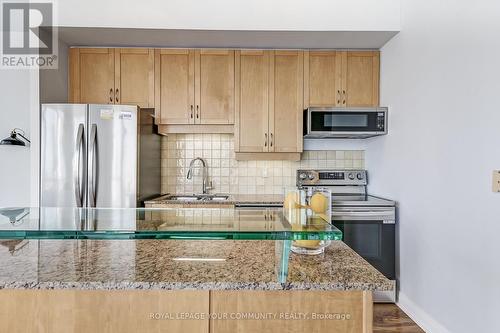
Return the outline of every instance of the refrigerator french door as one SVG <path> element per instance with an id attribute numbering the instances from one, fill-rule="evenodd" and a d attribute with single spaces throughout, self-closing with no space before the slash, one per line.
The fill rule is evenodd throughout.
<path id="1" fill-rule="evenodd" d="M 87 189 L 88 207 L 94 207 L 131 208 L 136 206 L 137 166 L 137 107 L 109 105 L 89 105 L 88 122 L 88 144 Z"/>
<path id="2" fill-rule="evenodd" d="M 88 220 L 99 223 L 99 228 L 103 228 L 104 224 L 123 225 L 124 230 L 135 226 L 135 213 L 132 209 L 119 211 L 104 208 L 135 208 L 137 200 L 137 176 L 138 110 L 137 106 L 68 104 L 43 104 L 41 118 L 41 175 L 40 198 L 42 207 L 50 207 L 54 209 L 44 209 L 46 222 L 56 227 L 66 224 L 68 220 L 88 224 Z M 82 208 L 97 208 L 83 211 Z"/>

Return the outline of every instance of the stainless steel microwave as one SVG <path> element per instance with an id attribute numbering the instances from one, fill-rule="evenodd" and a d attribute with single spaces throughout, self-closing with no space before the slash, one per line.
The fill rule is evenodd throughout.
<path id="1" fill-rule="evenodd" d="M 365 138 L 387 134 L 387 107 L 365 108 L 348 108 L 326 107 L 311 107 L 304 111 L 304 122 L 303 126 L 304 138 Z"/>

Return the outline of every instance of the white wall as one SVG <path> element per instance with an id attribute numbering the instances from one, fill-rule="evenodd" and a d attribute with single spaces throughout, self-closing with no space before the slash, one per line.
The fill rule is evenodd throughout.
<path id="1" fill-rule="evenodd" d="M 179 29 L 236 30 L 274 30 L 309 31 L 399 31 L 400 23 L 400 13 L 399 0 L 311 0 L 307 1 L 297 0 L 213 0 L 209 1 L 189 0 L 152 0 L 148 1 L 126 0 L 58 0 L 58 26 L 75 27 L 97 27 Z"/>
<path id="2" fill-rule="evenodd" d="M 0 69 L 0 139 L 7 137 L 12 129 L 17 127 L 25 131 L 28 138 L 32 141 L 32 145 L 28 147 L 12 146 L 0 146 L 0 207 L 15 206 L 29 206 L 37 203 L 38 193 L 36 185 L 38 180 L 38 168 L 31 168 L 36 164 L 38 145 L 38 133 L 37 129 L 38 117 L 38 71 L 24 70 L 8 70 Z"/>
<path id="3" fill-rule="evenodd" d="M 381 103 L 390 107 L 390 135 L 370 141 L 366 153 L 367 168 L 370 172 L 370 192 L 396 199 L 400 202 L 399 214 L 401 306 L 429 332 L 478 333 L 500 332 L 500 211 L 500 193 L 492 193 L 491 184 L 492 170 L 500 168 L 500 3 L 494 0 L 472 1 L 443 0 L 437 1 L 405 0 L 402 4 L 402 31 L 382 49 L 381 76 Z"/>
<path id="4" fill-rule="evenodd" d="M 22 69 L 10 70 L 0 69 L 0 140 L 8 136 L 11 130 L 17 127 L 25 131 L 32 144 L 28 147 L 0 146 L 0 207 L 19 206 L 39 206 L 39 108 L 40 103 L 63 103 L 67 101 L 68 60 L 67 60 L 68 46 L 59 39 L 59 62 L 57 70 L 26 70 Z"/>

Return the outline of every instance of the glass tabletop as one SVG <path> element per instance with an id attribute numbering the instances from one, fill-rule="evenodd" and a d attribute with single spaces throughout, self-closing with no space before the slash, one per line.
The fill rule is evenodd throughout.
<path id="1" fill-rule="evenodd" d="M 237 239 L 258 240 L 262 239 L 275 240 L 342 240 L 342 232 L 329 223 L 329 219 L 317 216 L 306 209 L 299 209 L 293 214 L 284 214 L 281 208 L 140 208 L 134 209 L 38 207 L 40 208 L 0 208 L 0 239 Z"/>

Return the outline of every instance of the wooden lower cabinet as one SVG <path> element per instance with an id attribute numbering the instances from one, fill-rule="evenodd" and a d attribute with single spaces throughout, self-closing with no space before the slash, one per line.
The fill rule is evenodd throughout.
<path id="1" fill-rule="evenodd" d="M 0 332 L 21 333 L 73 333 L 104 332 L 108 333 L 167 332 L 209 332 L 209 320 L 207 315 L 205 319 L 166 319 L 165 315 L 170 314 L 174 316 L 187 313 L 209 313 L 209 291 L 165 291 L 161 290 L 149 291 L 132 290 L 128 291 L 80 290 L 14 290 L 0 290 Z"/>
<path id="2" fill-rule="evenodd" d="M 210 291 L 210 309 L 212 316 L 210 323 L 210 333 L 230 333 L 279 332 L 298 333 L 313 332 L 317 333 L 326 332 L 362 333 L 372 332 L 373 310 L 372 296 L 371 292 L 361 291 Z M 259 315 L 266 319 L 238 319 L 238 316 Z M 320 315 L 327 315 L 330 319 L 319 319 Z M 222 317 L 226 315 L 228 319 L 212 319 Z M 342 316 L 340 320 L 336 315 Z"/>
<path id="3" fill-rule="evenodd" d="M 372 333 L 373 309 L 371 292 L 363 291 L 219 291 L 197 290 L 127 290 L 117 291 L 95 290 L 31 290 L 5 289 L 0 291 L 0 331 L 14 333 L 102 332 L 112 333 L 145 332 L 170 332 L 174 333 L 193 332 L 222 333 L 287 332 L 291 333 L 316 332 Z"/>

